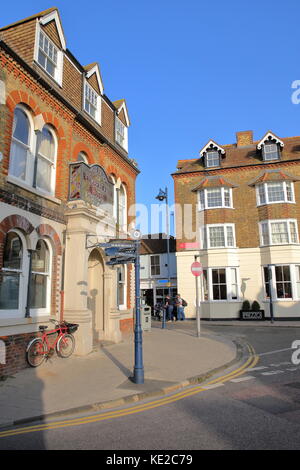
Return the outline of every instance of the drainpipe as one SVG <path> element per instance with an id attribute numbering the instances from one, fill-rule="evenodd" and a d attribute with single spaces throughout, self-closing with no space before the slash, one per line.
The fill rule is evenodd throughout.
<path id="1" fill-rule="evenodd" d="M 62 255 L 61 274 L 61 282 L 60 301 L 60 322 L 62 322 L 64 317 L 64 291 L 65 271 L 65 253 L 66 233 L 66 229 L 63 233 Z"/>

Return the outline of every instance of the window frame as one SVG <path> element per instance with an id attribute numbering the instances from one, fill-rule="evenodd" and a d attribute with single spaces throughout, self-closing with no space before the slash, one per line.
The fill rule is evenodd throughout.
<path id="1" fill-rule="evenodd" d="M 260 246 L 264 247 L 265 246 L 272 246 L 293 245 L 298 245 L 299 243 L 298 223 L 297 219 L 267 219 L 259 222 L 259 226 Z M 273 235 L 276 235 L 272 231 L 272 225 L 277 223 L 284 223 L 286 224 L 288 240 L 287 242 L 277 243 L 273 243 Z M 295 242 L 292 241 L 291 230 L 290 224 L 293 223 L 294 225 L 296 230 L 295 230 L 297 241 Z M 268 243 L 265 243 L 264 236 L 266 236 L 268 240 Z M 263 234 L 264 228 L 262 227 L 267 227 L 267 230 Z"/>
<path id="2" fill-rule="evenodd" d="M 150 256 L 150 261 L 149 265 L 150 269 L 150 277 L 154 277 L 155 278 L 161 276 L 161 258 L 160 254 L 153 254 L 151 255 Z M 156 259 L 154 258 L 158 258 L 158 263 L 152 263 L 152 260 Z M 155 272 L 157 271 L 157 267 L 159 272 L 154 274 L 152 273 L 153 269 L 154 268 L 155 268 Z"/>
<path id="3" fill-rule="evenodd" d="M 217 266 L 215 267 L 209 267 L 203 268 L 202 289 L 202 302 L 207 303 L 241 302 L 240 281 L 240 275 L 238 266 Z M 226 285 L 226 299 L 214 299 L 213 286 L 218 284 L 213 283 L 213 270 L 225 270 L 225 283 L 221 283 L 217 285 Z M 235 273 L 235 279 L 232 278 L 232 269 Z"/>
<path id="4" fill-rule="evenodd" d="M 298 290 L 298 286 L 300 285 L 300 263 L 287 264 L 289 263 L 279 263 L 275 264 L 270 265 L 272 276 L 270 280 L 269 273 L 269 265 L 264 265 L 261 267 L 262 271 L 262 277 L 264 292 L 264 301 L 269 302 L 271 297 L 267 296 L 266 284 L 269 284 L 269 289 L 271 289 L 272 297 L 272 301 L 279 302 L 290 302 L 300 300 L 300 287 Z M 277 284 L 281 283 L 291 283 L 291 289 L 292 297 L 278 297 Z M 287 265 L 289 268 L 289 272 L 290 280 L 286 281 L 276 280 L 276 267 L 286 267 Z M 266 281 L 265 273 L 265 269 L 268 269 L 268 281 Z M 297 276 L 297 267 L 298 269 L 299 276 Z"/>
<path id="5" fill-rule="evenodd" d="M 202 249 L 221 249 L 236 248 L 236 244 L 235 225 L 234 223 L 225 223 L 223 224 L 208 224 L 203 226 L 201 230 L 202 231 L 201 236 L 202 234 L 201 240 L 202 238 Z M 210 233 L 210 228 L 216 228 L 218 227 L 222 227 L 223 229 L 224 241 L 224 245 L 222 246 L 211 246 Z M 228 233 L 227 228 L 229 227 L 232 229 L 233 245 L 228 245 Z"/>
<path id="6" fill-rule="evenodd" d="M 119 216 L 119 228 L 122 232 L 126 233 L 127 231 L 128 220 L 127 219 L 127 192 L 124 184 L 123 183 L 120 185 L 119 192 L 118 210 Z M 121 202 L 122 197 L 121 193 L 123 190 L 124 203 L 122 206 Z"/>
<path id="7" fill-rule="evenodd" d="M 34 308 L 30 307 L 30 315 L 33 317 L 37 317 L 44 314 L 50 315 L 51 311 L 51 296 L 52 286 L 53 264 L 53 250 L 52 246 L 50 242 L 47 238 L 42 237 L 37 240 L 36 246 L 38 242 L 38 241 L 42 240 L 46 245 L 48 250 L 49 256 L 49 262 L 48 271 L 46 275 L 47 278 L 46 283 L 46 290 L 47 288 L 46 297 L 46 307 L 40 308 Z M 42 274 L 40 273 L 34 272 L 36 274 Z M 31 274 L 33 274 L 32 270 Z"/>
<path id="8" fill-rule="evenodd" d="M 57 83 L 62 88 L 63 76 L 63 64 L 64 54 L 62 50 L 56 45 L 54 43 L 45 32 L 42 28 L 39 22 L 37 22 L 35 42 L 34 56 L 34 60 L 38 65 L 47 75 L 49 77 Z M 39 60 L 40 40 L 40 34 L 44 35 L 49 42 L 56 49 L 57 53 L 57 63 L 54 76 L 49 73 L 45 67 L 41 64 Z M 51 60 L 50 56 L 48 60 Z M 45 52 L 44 53 L 46 56 Z"/>
<path id="9" fill-rule="evenodd" d="M 36 189 L 42 193 L 46 194 L 44 195 L 49 195 L 54 196 L 55 193 L 56 173 L 57 156 L 58 152 L 58 142 L 57 138 L 56 133 L 52 127 L 52 126 L 46 124 L 43 126 L 43 130 L 45 128 L 49 131 L 52 136 L 54 143 L 54 151 L 53 162 L 39 152 L 39 149 L 37 152 L 37 158 L 41 158 L 43 160 L 47 161 L 51 166 L 50 187 L 50 191 L 45 190 L 47 189 L 42 188 L 36 184 Z M 38 161 L 37 163 L 37 172 L 38 170 Z M 36 176 L 36 181 L 37 179 L 37 174 Z"/>
<path id="10" fill-rule="evenodd" d="M 279 160 L 280 158 L 280 150 L 278 144 L 275 142 L 273 142 L 267 141 L 263 143 L 262 148 L 262 152 L 263 160 L 266 161 L 272 161 Z M 273 154 L 275 152 L 266 152 L 266 148 L 271 145 L 276 146 L 276 151 L 277 157 L 275 158 L 267 158 L 267 155 L 272 153 Z"/>
<path id="11" fill-rule="evenodd" d="M 128 151 L 128 129 L 126 125 L 117 117 L 119 116 L 115 116 L 115 139 L 116 143 L 124 149 L 124 150 Z M 123 133 L 123 134 L 119 140 L 119 135 L 121 135 L 121 134 L 118 129 L 119 126 L 122 129 Z"/>
<path id="12" fill-rule="evenodd" d="M 94 120 L 97 124 L 101 125 L 102 103 L 101 96 L 89 83 L 86 78 L 85 78 L 83 82 L 83 108 L 84 112 Z M 90 92 L 95 95 L 97 103 L 96 106 L 87 99 L 86 92 L 87 89 L 90 89 Z M 95 118 L 86 108 L 86 102 L 87 100 L 89 104 L 95 108 Z"/>
<path id="13" fill-rule="evenodd" d="M 26 282 L 28 277 L 29 263 L 28 250 L 26 238 L 20 230 L 16 228 L 13 228 L 7 232 L 6 236 L 10 233 L 14 233 L 20 238 L 22 245 L 22 251 L 21 270 L 14 270 L 7 268 L 1 268 L 1 272 L 14 272 L 19 273 L 19 290 L 18 309 L 0 309 L 0 319 L 13 318 L 18 318 L 22 315 L 23 317 L 25 311 L 27 296 Z"/>
<path id="14" fill-rule="evenodd" d="M 34 124 L 32 115 L 29 110 L 25 106 L 21 104 L 17 104 L 14 110 L 13 123 L 15 118 L 15 112 L 17 109 L 22 111 L 26 116 L 28 120 L 28 145 L 25 144 L 17 139 L 13 135 L 15 130 L 12 130 L 9 160 L 9 166 L 8 175 L 24 184 L 31 186 L 33 185 L 34 161 L 35 161 L 36 135 L 34 129 Z M 13 151 L 13 146 L 14 142 L 23 147 L 27 147 L 26 164 L 25 175 L 25 179 L 20 178 L 12 173 Z"/>
<path id="15" fill-rule="evenodd" d="M 222 187 L 211 188 L 207 188 L 197 191 L 198 199 L 198 209 L 199 211 L 223 208 L 233 209 L 233 203 L 232 188 L 226 186 L 222 186 Z M 221 205 L 211 206 L 208 205 L 208 199 L 209 191 L 214 190 L 215 190 L 218 189 L 221 191 Z M 229 192 L 229 205 L 225 205 L 225 191 L 228 190 Z"/>
<path id="16" fill-rule="evenodd" d="M 205 167 L 208 168 L 212 168 L 219 167 L 220 165 L 220 154 L 219 150 L 213 149 L 209 150 L 208 149 L 205 153 Z M 217 154 L 218 156 L 218 163 L 213 165 L 209 164 L 209 155 L 213 155 L 211 154 Z"/>
<path id="17" fill-rule="evenodd" d="M 257 206 L 267 205 L 271 204 L 286 203 L 292 204 L 296 202 L 295 199 L 294 183 L 291 181 L 285 182 L 287 181 L 271 181 L 262 183 L 256 185 L 256 192 Z M 270 201 L 269 196 L 268 185 L 269 187 L 273 184 L 277 184 L 282 183 L 282 189 L 284 196 L 284 200 L 274 201 Z M 288 185 L 290 185 L 292 200 L 288 200 Z M 264 202 L 261 201 L 263 195 Z"/>

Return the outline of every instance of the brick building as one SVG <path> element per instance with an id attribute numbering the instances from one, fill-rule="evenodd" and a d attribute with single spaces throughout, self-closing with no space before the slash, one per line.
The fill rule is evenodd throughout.
<path id="1" fill-rule="evenodd" d="M 258 301 L 266 316 L 270 316 L 270 288 L 274 307 L 274 317 L 282 319 L 300 318 L 299 306 L 300 296 L 300 256 L 299 233 L 300 207 L 300 137 L 280 138 L 270 131 L 257 141 L 253 141 L 252 131 L 236 133 L 236 143 L 231 145 L 221 145 L 211 140 L 201 149 L 199 158 L 179 161 L 173 177 L 175 187 L 178 291 L 189 302 L 186 311 L 187 317 L 195 317 L 195 282 L 190 270 L 191 265 L 197 255 L 203 266 L 203 274 L 201 278 L 201 317 L 207 319 L 237 319 L 243 300 Z"/>
<path id="2" fill-rule="evenodd" d="M 106 266 L 104 252 L 94 247 L 95 243 L 116 237 L 126 237 L 132 219 L 128 215 L 128 208 L 135 203 L 135 181 L 139 172 L 136 162 L 128 157 L 128 128 L 130 124 L 125 100 L 112 101 L 105 95 L 99 66 L 96 62 L 84 67 L 68 49 L 58 9 L 52 8 L 0 29 L 0 316 L 0 340 L 5 343 L 6 363 L 0 365 L 0 374 L 12 373 L 25 366 L 25 348 L 30 338 L 36 335 L 40 325 L 49 322 L 50 318 L 77 322 L 81 326 L 76 334 L 78 354 L 86 354 L 102 339 L 120 341 L 123 333 L 132 327 L 133 283 L 131 266 L 116 269 Z"/>

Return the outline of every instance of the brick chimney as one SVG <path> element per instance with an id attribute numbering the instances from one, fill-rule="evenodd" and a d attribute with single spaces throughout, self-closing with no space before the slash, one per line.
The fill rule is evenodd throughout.
<path id="1" fill-rule="evenodd" d="M 236 132 L 237 147 L 243 147 L 248 146 L 253 144 L 253 131 L 242 131 L 240 132 Z"/>

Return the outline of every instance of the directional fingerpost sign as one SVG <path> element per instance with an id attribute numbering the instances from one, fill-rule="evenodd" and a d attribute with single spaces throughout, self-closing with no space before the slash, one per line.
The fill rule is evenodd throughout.
<path id="1" fill-rule="evenodd" d="M 202 264 L 198 262 L 193 262 L 191 266 L 191 271 L 194 276 L 199 276 L 203 273 Z"/>

